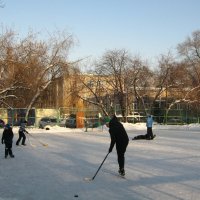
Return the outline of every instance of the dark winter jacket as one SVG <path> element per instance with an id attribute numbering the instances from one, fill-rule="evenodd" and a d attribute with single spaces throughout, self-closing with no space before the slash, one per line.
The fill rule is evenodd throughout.
<path id="1" fill-rule="evenodd" d="M 109 151 L 111 152 L 115 144 L 116 144 L 116 149 L 118 150 L 125 151 L 126 148 L 128 144 L 129 140 L 128 136 L 124 127 L 118 120 L 116 116 L 114 116 L 109 123 L 109 131 L 111 139 L 111 141 Z"/>
<path id="2" fill-rule="evenodd" d="M 19 130 L 19 132 L 28 133 L 25 128 L 26 128 L 26 124 L 25 123 L 21 123 Z"/>
<path id="3" fill-rule="evenodd" d="M 2 145 L 4 143 L 8 144 L 12 144 L 12 142 L 14 135 L 11 127 L 5 127 L 3 132 L 2 139 Z"/>

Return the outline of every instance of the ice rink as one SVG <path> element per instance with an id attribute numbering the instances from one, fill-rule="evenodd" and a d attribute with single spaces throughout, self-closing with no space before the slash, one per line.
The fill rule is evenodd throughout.
<path id="1" fill-rule="evenodd" d="M 13 128 L 15 135 L 13 145 L 13 152 L 16 158 L 4 158 L 4 145 L 0 144 L 0 200 L 70 200 L 74 199 L 87 200 L 107 200 L 109 199 L 118 200 L 200 200 L 200 126 L 168 126 L 154 125 L 153 130 L 157 137 L 153 140 L 131 140 L 134 136 L 146 133 L 146 128 L 144 124 L 132 125 L 124 124 L 130 138 L 129 146 L 125 155 L 126 161 L 125 167 L 126 173 L 126 179 L 119 178 L 113 174 L 118 171 L 117 159 L 115 148 L 107 158 L 101 169 L 93 181 L 88 182 L 84 181 L 84 177 L 92 178 L 97 170 L 108 151 L 110 140 L 109 134 L 107 128 L 91 129 L 86 132 L 82 129 L 52 128 L 51 130 L 33 129 L 27 129 L 34 137 L 29 136 L 29 140 L 26 147 L 21 146 L 17 147 L 15 143 L 18 137 L 17 128 Z M 2 134 L 3 129 L 0 129 L 0 137 Z M 49 144 L 45 147 L 41 144 Z"/>

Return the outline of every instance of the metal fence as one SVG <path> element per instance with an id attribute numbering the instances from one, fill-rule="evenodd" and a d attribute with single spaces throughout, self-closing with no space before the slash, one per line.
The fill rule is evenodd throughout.
<path id="1" fill-rule="evenodd" d="M 146 111 L 145 113 L 153 114 L 154 121 L 160 124 L 180 125 L 183 124 L 199 123 L 200 121 L 200 115 L 199 113 L 195 113 L 190 110 L 178 109 L 173 109 L 167 112 L 167 110 L 159 110 L 159 112 L 154 112 L 156 111 L 150 112 L 152 111 Z M 139 110 L 136 112 L 141 113 L 140 116 L 139 120 L 137 119 L 136 118 L 135 122 L 140 121 L 145 121 L 146 119 L 146 114 L 145 114 L 144 115 L 144 111 Z"/>
<path id="2" fill-rule="evenodd" d="M 30 110 L 28 117 L 28 125 L 31 126 L 38 127 L 40 122 L 42 118 L 47 117 L 51 117 L 56 118 L 57 125 L 61 125 L 61 122 L 63 123 L 62 126 L 65 126 L 66 119 L 75 117 L 76 127 L 92 128 L 100 126 L 105 122 L 101 119 L 105 118 L 99 109 L 81 109 L 65 107 L 57 109 L 38 109 L 34 108 Z M 146 122 L 146 113 L 151 113 L 153 116 L 155 122 L 162 124 L 171 124 L 178 125 L 182 124 L 199 123 L 200 121 L 200 116 L 198 113 L 194 113 L 188 110 L 184 110 L 178 109 L 180 110 L 170 110 L 167 114 L 167 110 L 159 110 L 159 112 L 153 112 L 141 110 L 137 110 L 131 115 L 126 116 L 126 120 L 121 116 L 119 109 L 116 113 L 118 117 L 121 121 L 126 121 L 130 123 Z M 28 111 L 24 108 L 10 109 L 5 109 L 1 108 L 0 111 L 0 120 L 13 125 L 14 126 L 19 126 L 21 122 L 25 119 L 26 111 Z"/>
<path id="3" fill-rule="evenodd" d="M 92 128 L 96 127 L 102 124 L 103 123 L 101 119 L 102 117 L 98 109 L 82 109 L 70 108 L 48 109 L 38 109 L 34 108 L 30 110 L 27 121 L 28 121 L 28 126 L 39 127 L 41 120 L 48 117 L 49 118 L 55 121 L 57 125 L 61 126 L 65 126 L 66 124 L 66 119 L 71 118 L 75 118 L 75 126 L 77 127 L 84 128 L 82 127 Z M 9 109 L 2 109 L 4 108 L 0 109 L 0 120 L 13 125 L 14 126 L 18 126 L 22 123 L 21 122 L 25 120 L 27 109 L 23 108 Z"/>

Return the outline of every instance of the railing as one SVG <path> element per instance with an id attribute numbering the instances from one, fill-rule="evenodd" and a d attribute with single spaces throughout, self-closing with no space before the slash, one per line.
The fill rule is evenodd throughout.
<path id="1" fill-rule="evenodd" d="M 82 127 L 89 128 L 94 128 L 103 124 L 102 118 L 103 117 L 100 111 L 96 109 L 92 110 L 93 109 L 84 109 L 80 110 L 73 108 L 61 108 L 57 109 L 32 109 L 28 117 L 28 126 L 38 127 L 40 121 L 42 117 L 50 116 L 56 118 L 57 125 L 60 125 L 62 120 L 63 126 L 64 126 L 66 118 L 67 118 L 71 115 L 78 119 L 81 118 L 82 122 Z M 155 114 L 153 117 L 154 121 L 160 124 L 172 124 L 177 125 L 195 123 L 200 123 L 200 114 L 194 114 L 188 111 L 182 110 L 171 110 L 167 116 L 165 110 L 160 110 L 161 115 Z M 0 124 L 2 119 L 5 123 L 9 123 L 15 126 L 19 126 L 21 122 L 25 119 L 26 109 L 24 108 L 19 108 L 15 109 L 0 109 Z M 146 113 L 152 113 L 141 110 L 134 110 L 137 115 L 129 114 L 127 117 L 127 122 L 131 123 L 146 122 Z M 118 115 L 119 120 L 124 121 L 123 117 L 120 115 Z"/>

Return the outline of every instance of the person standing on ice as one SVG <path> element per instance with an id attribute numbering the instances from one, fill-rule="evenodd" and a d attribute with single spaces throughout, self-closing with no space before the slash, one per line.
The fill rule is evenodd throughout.
<path id="1" fill-rule="evenodd" d="M 116 149 L 118 158 L 119 170 L 119 174 L 123 176 L 125 175 L 125 171 L 124 167 L 125 163 L 125 154 L 127 146 L 128 146 L 129 140 L 128 136 L 124 127 L 118 120 L 116 116 L 114 115 L 111 120 L 108 117 L 106 120 L 106 125 L 109 129 L 109 131 L 111 139 L 109 150 L 109 153 L 111 153 L 115 144 L 116 144 Z"/>
<path id="2" fill-rule="evenodd" d="M 141 139 L 149 140 L 153 140 L 156 136 L 157 135 L 153 135 L 152 127 L 153 125 L 153 117 L 150 115 L 148 115 L 146 123 L 147 131 L 148 132 L 144 135 L 138 135 L 131 139 L 134 140 L 143 140 Z"/>
<path id="3" fill-rule="evenodd" d="M 14 134 L 13 135 L 12 127 L 8 124 L 6 124 L 4 128 L 3 134 L 2 137 L 2 144 L 6 143 L 5 144 L 5 158 L 7 158 L 8 154 L 9 154 L 11 158 L 15 158 L 14 157 L 12 150 L 12 146 Z"/>
<path id="4" fill-rule="evenodd" d="M 152 115 L 148 115 L 146 123 L 147 131 L 147 135 L 146 135 L 148 140 L 149 138 L 150 140 L 154 139 L 154 137 L 152 129 L 153 123 L 153 119 Z"/>
<path id="5" fill-rule="evenodd" d="M 26 146 L 24 145 L 27 145 L 25 143 L 26 137 L 25 133 L 29 134 L 28 133 L 28 130 L 27 132 L 25 128 L 27 123 L 27 122 L 25 119 L 25 121 L 21 123 L 18 133 L 19 133 L 19 137 L 16 143 L 17 147 L 18 146 L 22 138 L 22 145 Z"/>

